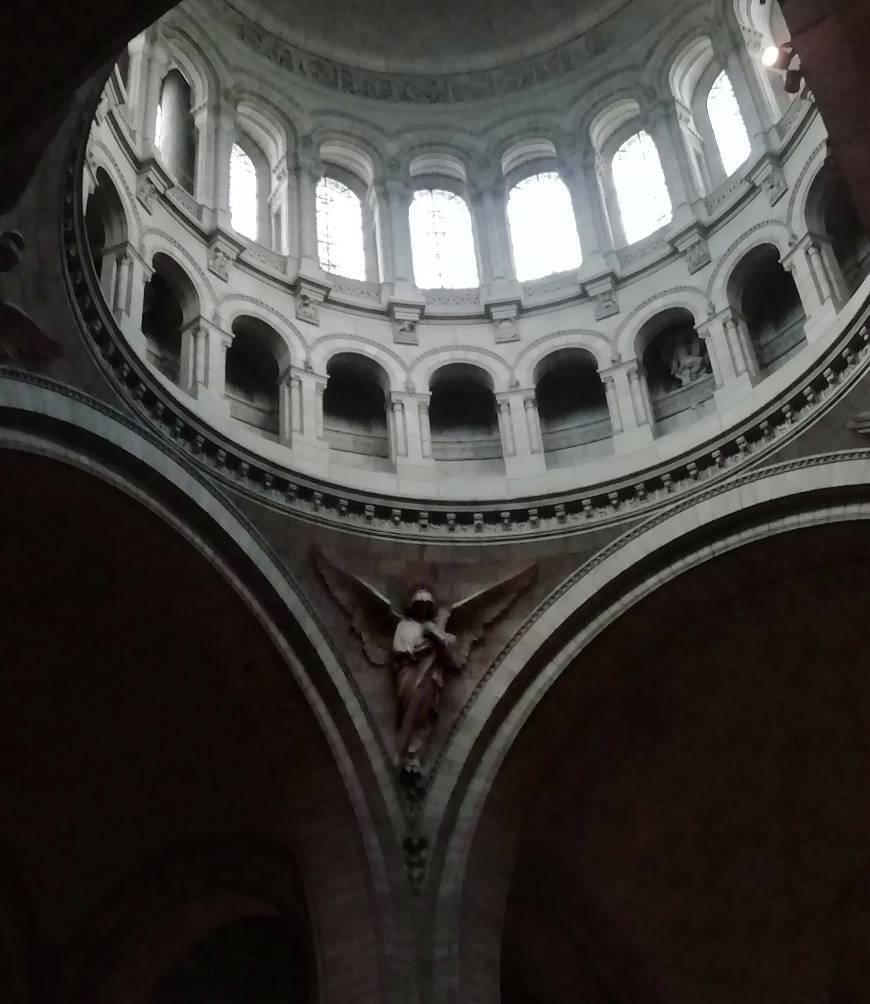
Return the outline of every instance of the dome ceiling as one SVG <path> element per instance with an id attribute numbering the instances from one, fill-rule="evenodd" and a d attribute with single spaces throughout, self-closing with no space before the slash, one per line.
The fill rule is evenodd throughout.
<path id="1" fill-rule="evenodd" d="M 374 71 L 451 74 L 496 67 L 553 50 L 598 28 L 633 0 L 551 0 L 533 5 L 526 0 L 479 0 L 458 4 L 451 0 L 330 0 L 230 0 L 229 6 L 279 38 L 308 52 Z"/>

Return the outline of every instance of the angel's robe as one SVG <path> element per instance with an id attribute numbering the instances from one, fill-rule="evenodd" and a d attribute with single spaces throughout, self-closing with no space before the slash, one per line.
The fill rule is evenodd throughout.
<path id="1" fill-rule="evenodd" d="M 406 738 L 404 752 L 417 753 L 422 743 L 422 735 L 437 718 L 444 681 L 442 661 L 434 643 L 424 632 L 427 627 L 436 628 L 431 622 L 421 622 L 406 617 L 399 622 L 394 635 L 393 645 L 394 667 L 397 697 L 397 727 Z"/>

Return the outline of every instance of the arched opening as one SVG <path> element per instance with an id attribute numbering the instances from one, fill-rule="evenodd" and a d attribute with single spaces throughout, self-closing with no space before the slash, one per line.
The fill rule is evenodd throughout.
<path id="1" fill-rule="evenodd" d="M 192 112 L 192 94 L 190 86 L 179 70 L 174 68 L 167 73 L 163 81 L 157 115 L 155 140 L 161 161 L 180 187 L 193 194 L 194 186 L 197 140 L 197 133 Z"/>
<path id="2" fill-rule="evenodd" d="M 705 341 L 698 336 L 693 315 L 685 308 L 672 308 L 657 315 L 643 325 L 638 334 L 638 355 L 642 359 L 649 399 L 657 431 L 663 434 L 715 411 L 715 383 Z"/>
<path id="3" fill-rule="evenodd" d="M 517 280 L 524 281 L 539 278 L 547 275 L 580 267 L 582 258 L 570 193 L 557 171 L 542 171 L 524 178 L 512 187 L 508 197 L 507 212 Z"/>
<path id="4" fill-rule="evenodd" d="M 645 130 L 641 130 L 624 141 L 614 154 L 611 165 L 613 183 L 618 204 L 624 237 L 628 244 L 634 243 L 648 236 L 672 220 L 672 207 L 659 155 L 654 140 Z"/>
<path id="5" fill-rule="evenodd" d="M 279 365 L 284 353 L 284 344 L 276 331 L 258 318 L 243 316 L 235 319 L 232 324 L 233 340 L 226 354 L 225 395 L 229 401 L 231 417 L 261 432 L 269 438 L 277 438 L 279 431 Z"/>
<path id="6" fill-rule="evenodd" d="M 171 381 L 180 385 L 181 379 L 182 336 L 186 326 L 200 315 L 199 301 L 194 286 L 182 269 L 173 259 L 162 253 L 156 253 L 153 260 L 153 274 L 145 286 L 143 300 L 142 332 L 146 339 L 146 359 L 159 371 Z"/>
<path id="7" fill-rule="evenodd" d="M 849 295 L 855 292 L 870 271 L 870 238 L 864 230 L 856 211 L 848 188 L 839 174 L 825 166 L 814 181 L 807 200 L 807 223 L 809 231 L 830 243 L 832 251 L 840 270 L 845 291 Z"/>
<path id="8" fill-rule="evenodd" d="M 182 478 L 165 509 L 155 512 L 136 501 L 145 486 L 154 498 L 162 483 L 156 470 L 141 468 L 128 493 L 76 468 L 67 445 L 63 463 L 5 450 L 2 467 L 10 480 L 0 499 L 0 521 L 8 533 L 0 595 L 6 622 L 0 671 L 0 723 L 7 760 L 0 810 L 0 845 L 20 851 L 20 878 L 36 931 L 52 931 L 59 944 L 75 946 L 75 964 L 64 970 L 64 1000 L 108 1004 L 169 1004 L 178 989 L 220 1004 L 277 999 L 265 991 L 284 988 L 283 1001 L 346 1000 L 352 983 L 379 984 L 377 953 L 352 955 L 376 923 L 357 815 L 323 731 L 263 616 L 250 608 L 263 585 L 250 555 L 218 528 L 201 508 L 191 513 Z M 230 965 L 244 965 L 249 985 L 263 989 L 264 997 L 227 997 Z M 125 471 L 147 443 L 128 431 Z M 38 974 L 31 1001 L 61 987 Z M 334 894 L 336 860 L 350 898 L 338 903 Z M 213 935 L 185 958 L 185 949 L 212 931 Z M 318 968 L 314 953 L 322 949 L 330 965 Z M 233 526 L 233 516 L 220 509 L 221 526 Z M 104 470 L 105 458 L 81 462 Z"/>
<path id="9" fill-rule="evenodd" d="M 237 142 L 232 148 L 230 160 L 230 194 L 231 226 L 240 234 L 253 241 L 257 241 L 259 234 L 259 200 L 257 172 L 253 160 Z"/>
<path id="10" fill-rule="evenodd" d="M 356 353 L 346 352 L 332 356 L 327 367 L 328 380 L 323 399 L 324 432 L 327 443 L 338 459 L 353 466 L 390 469 L 390 446 L 386 410 L 388 381 L 386 373 L 375 361 Z"/>
<path id="11" fill-rule="evenodd" d="M 558 468 L 571 465 L 582 460 L 606 455 L 612 452 L 612 427 L 605 392 L 594 357 L 583 349 L 566 348 L 552 353 L 539 363 L 535 375 L 537 403 L 546 462 L 548 467 Z"/>
<path id="12" fill-rule="evenodd" d="M 117 260 L 120 253 L 124 252 L 128 243 L 127 221 L 122 201 L 113 183 L 104 169 L 98 168 L 96 174 L 96 184 L 87 201 L 85 216 L 86 238 L 96 272 L 106 300 L 110 305 L 114 305 L 114 293 L 117 277 Z"/>
<path id="13" fill-rule="evenodd" d="M 433 459 L 442 463 L 442 472 L 461 474 L 473 470 L 479 473 L 504 473 L 503 450 L 495 399 L 490 376 L 478 367 L 463 363 L 453 363 L 443 367 L 434 374 L 430 382 L 431 395 L 429 413 Z"/>
<path id="14" fill-rule="evenodd" d="M 865 781 L 870 762 L 863 709 L 870 698 L 870 644 L 861 628 L 867 566 L 867 524 L 853 522 L 792 531 L 729 551 L 661 583 L 591 639 L 537 704 L 519 701 L 512 713 L 520 732 L 502 756 L 474 837 L 466 873 L 460 951 L 463 991 L 507 1004 L 632 1001 L 660 1004 L 676 999 L 669 987 L 703 987 L 716 972 L 716 986 L 742 999 L 767 1000 L 772 987 L 788 987 L 789 998 L 824 998 L 843 946 L 835 908 L 865 869 L 870 820 Z M 571 625 L 545 623 L 552 652 L 571 637 Z M 866 955 L 855 943 L 858 1001 L 866 989 Z M 504 917 L 504 928 L 488 938 L 492 917 Z"/>
<path id="15" fill-rule="evenodd" d="M 360 197 L 351 187 L 335 177 L 324 175 L 317 184 L 316 195 L 317 230 L 319 261 L 325 271 L 359 280 L 366 280 L 366 261 L 364 240 L 362 204 Z"/>
<path id="16" fill-rule="evenodd" d="M 479 285 L 479 279 L 471 215 L 466 200 L 451 191 L 435 188 L 415 190 L 409 211 L 409 222 L 412 250 L 414 277 L 417 286 L 424 289 L 443 288 L 471 288 Z"/>
<path id="17" fill-rule="evenodd" d="M 745 123 L 730 78 L 724 69 L 715 79 L 707 96 L 707 112 L 720 156 L 725 175 L 730 176 L 749 158 L 751 146 Z"/>
<path id="18" fill-rule="evenodd" d="M 767 373 L 781 366 L 807 342 L 804 330 L 806 315 L 793 277 L 781 264 L 779 251 L 774 245 L 760 245 L 748 253 L 734 270 L 728 288 L 730 302 L 745 322 L 760 372 Z"/>
<path id="19" fill-rule="evenodd" d="M 294 941 L 293 932 L 280 918 L 266 916 L 239 920 L 211 932 L 188 951 L 164 978 L 153 998 L 153 1004 L 289 1004 L 303 1004 L 310 999 L 308 993 L 309 978 L 305 971 L 305 960 Z"/>

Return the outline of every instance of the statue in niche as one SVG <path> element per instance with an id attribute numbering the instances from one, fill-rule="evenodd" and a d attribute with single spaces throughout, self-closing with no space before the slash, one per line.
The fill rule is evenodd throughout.
<path id="1" fill-rule="evenodd" d="M 690 332 L 679 331 L 664 339 L 662 347 L 662 359 L 670 375 L 684 388 L 704 378 L 708 373 L 708 360 L 703 350 L 701 339 L 694 331 Z"/>
<path id="2" fill-rule="evenodd" d="M 465 667 L 474 644 L 482 639 L 487 626 L 497 621 L 535 579 L 536 565 L 532 564 L 515 575 L 474 593 L 455 604 L 437 607 L 434 592 L 427 582 L 418 582 L 408 589 L 402 613 L 398 612 L 387 597 L 361 578 L 339 567 L 315 549 L 315 564 L 333 596 L 351 620 L 353 630 L 359 637 L 368 661 L 375 666 L 391 666 L 396 698 L 396 763 L 403 771 L 418 772 L 428 736 L 437 719 L 446 676 L 458 673 Z"/>

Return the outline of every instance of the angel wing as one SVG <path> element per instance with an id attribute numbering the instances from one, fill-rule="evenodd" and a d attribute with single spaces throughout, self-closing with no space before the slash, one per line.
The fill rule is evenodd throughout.
<path id="1" fill-rule="evenodd" d="M 373 665 L 387 665 L 392 657 L 392 646 L 395 629 L 400 617 L 386 597 L 362 579 L 336 565 L 315 547 L 312 552 L 315 565 L 332 595 L 351 620 L 352 629 L 360 638 L 367 658 Z"/>
<path id="2" fill-rule="evenodd" d="M 14 305 L 0 301 L 0 362 L 18 357 L 24 359 L 44 359 L 59 355 L 61 351 L 59 344 L 43 332 L 24 312 Z"/>
<path id="3" fill-rule="evenodd" d="M 486 626 L 494 622 L 506 612 L 520 594 L 534 582 L 538 567 L 534 562 L 517 574 L 494 585 L 480 590 L 454 605 L 448 622 L 450 631 L 457 637 L 452 649 L 453 660 L 457 669 L 464 667 L 473 645 L 483 637 Z"/>

